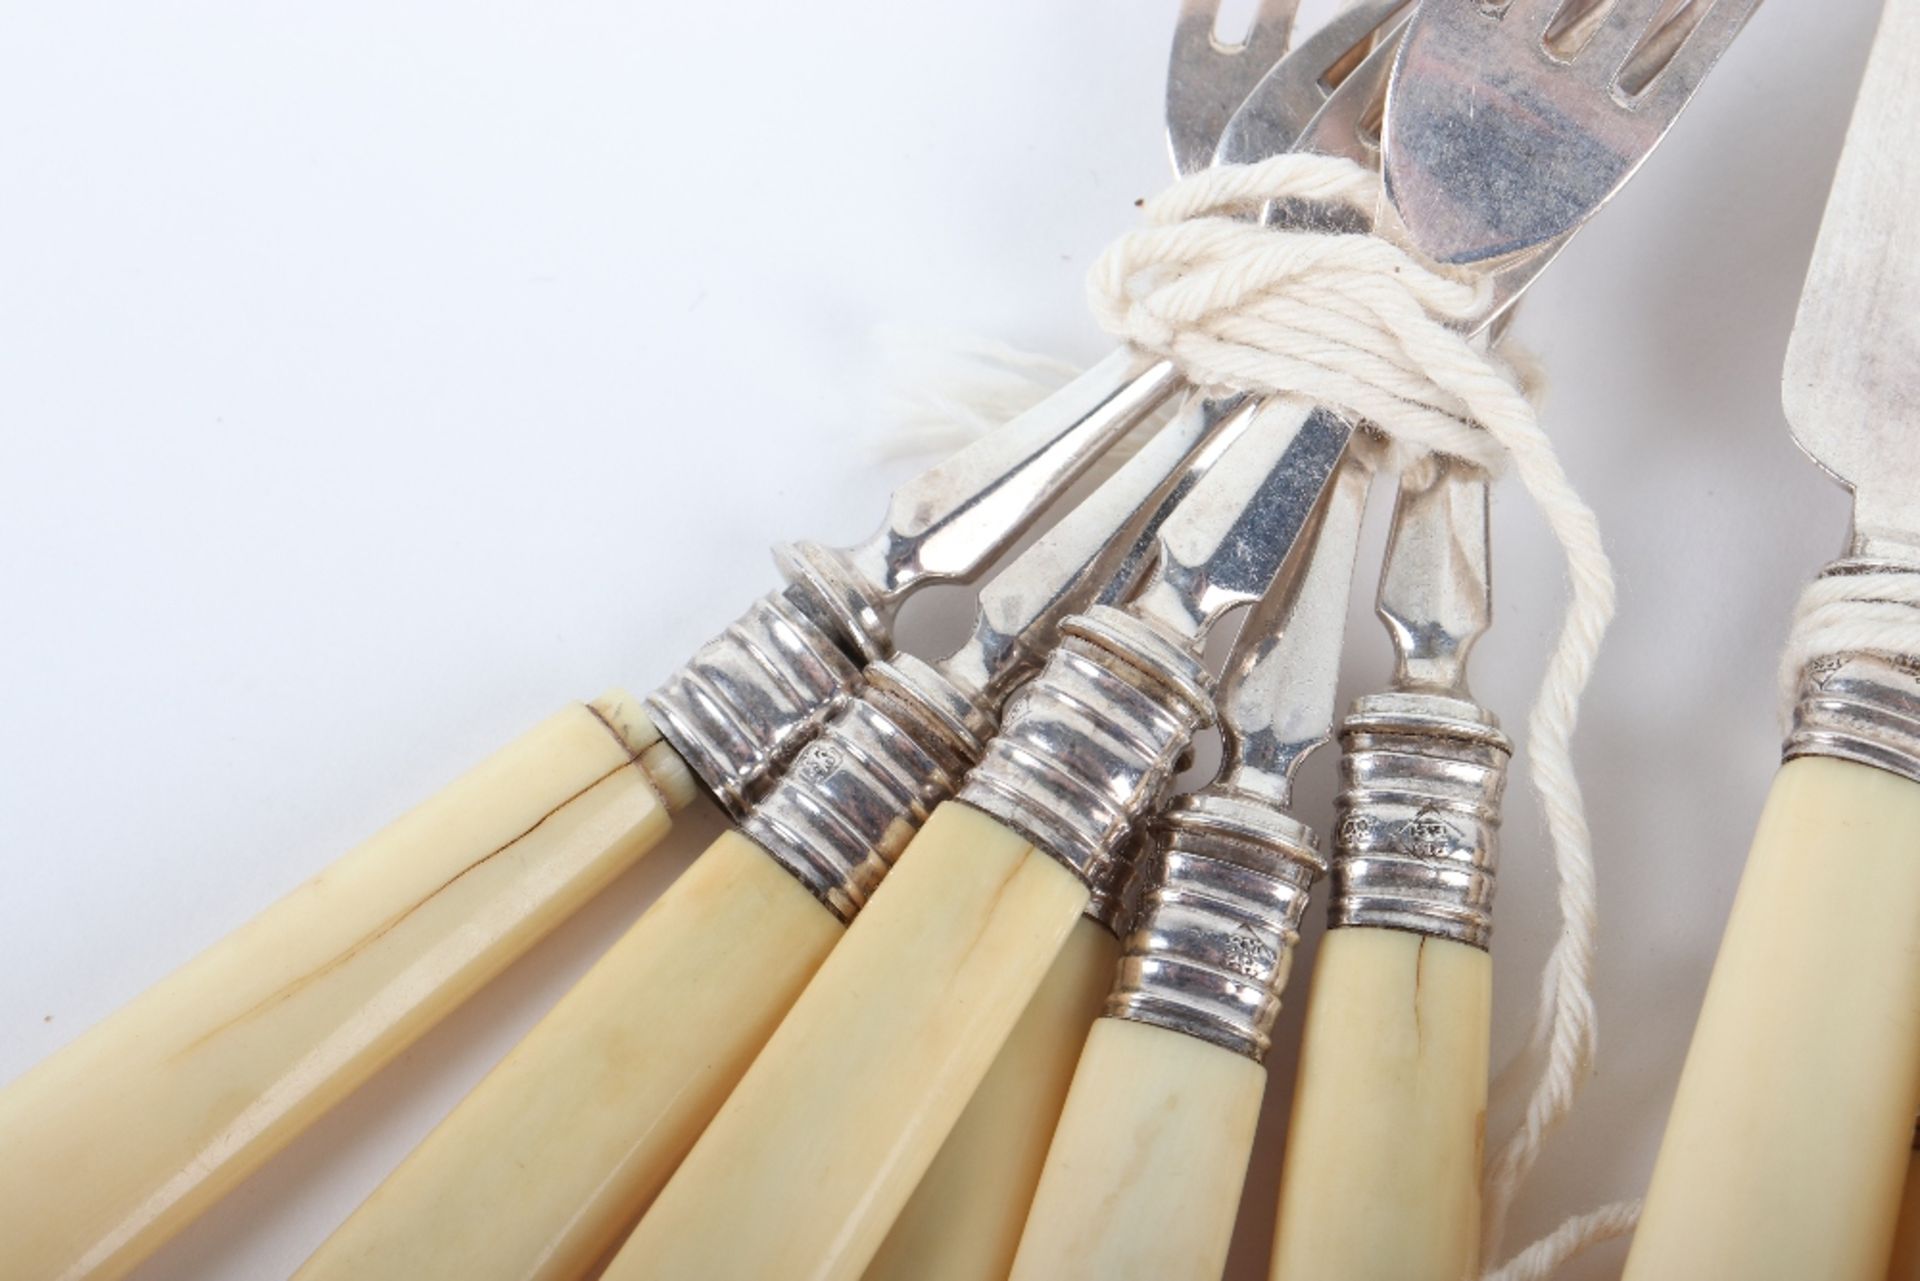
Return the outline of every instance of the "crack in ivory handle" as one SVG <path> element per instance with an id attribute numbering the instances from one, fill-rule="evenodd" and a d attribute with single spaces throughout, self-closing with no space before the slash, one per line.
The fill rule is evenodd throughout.
<path id="1" fill-rule="evenodd" d="M 1488 952 L 1462 943 L 1383 928 L 1354 927 L 1329 930 L 1315 959 L 1283 1169 L 1271 1275 L 1274 1281 L 1309 1281 L 1316 1277 L 1393 1278 L 1397 1281 L 1458 1281 L 1475 1276 L 1480 1222 L 1479 1183 L 1483 1152 L 1489 1052 L 1491 966 Z"/>
<path id="2" fill-rule="evenodd" d="M 613 1248 L 665 1183 L 842 933 L 840 922 L 761 849 L 736 831 L 723 833 L 322 1246 L 295 1277 L 301 1281 L 574 1281 Z"/>
<path id="3" fill-rule="evenodd" d="M 0 1242 L 9 1281 L 121 1277 L 650 849 L 670 827 L 668 798 L 686 799 L 658 738 L 631 698 L 617 694 L 565 709 L 342 858 L 0 1092 Z"/>

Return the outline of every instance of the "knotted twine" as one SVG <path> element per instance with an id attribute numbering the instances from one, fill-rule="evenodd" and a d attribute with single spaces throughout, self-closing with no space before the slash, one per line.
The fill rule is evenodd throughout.
<path id="1" fill-rule="evenodd" d="M 1171 359 L 1194 386 L 1213 394 L 1243 392 L 1302 396 L 1362 422 L 1386 469 L 1400 471 L 1426 455 L 1445 454 L 1492 474 L 1510 469 L 1545 517 L 1564 554 L 1571 595 L 1527 724 L 1530 777 L 1543 809 L 1557 876 L 1562 928 L 1543 973 L 1527 1052 L 1544 1063 L 1519 1126 L 1485 1168 L 1485 1242 L 1489 1257 L 1496 1251 L 1513 1198 L 1550 1132 L 1567 1113 L 1594 1059 L 1596 1040 L 1592 978 L 1596 941 L 1596 899 L 1590 834 L 1570 750 L 1579 704 L 1615 602 L 1612 577 L 1593 512 L 1572 487 L 1511 369 L 1472 344 L 1459 330 L 1488 307 L 1488 282 L 1448 275 L 1379 237 L 1259 223 L 1260 211 L 1274 201 L 1353 210 L 1370 226 L 1383 198 L 1379 175 L 1345 159 L 1290 153 L 1254 165 L 1212 167 L 1144 202 L 1146 226 L 1122 236 L 1097 261 L 1088 279 L 1091 306 L 1102 325 L 1141 351 Z M 1580 1248 L 1631 1227 L 1633 1206 L 1621 1204 L 1571 1221 L 1493 1275 L 1511 1281 L 1545 1276 Z"/>

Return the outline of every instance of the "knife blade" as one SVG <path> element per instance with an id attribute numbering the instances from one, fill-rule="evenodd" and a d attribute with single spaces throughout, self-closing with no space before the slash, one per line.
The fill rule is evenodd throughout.
<path id="1" fill-rule="evenodd" d="M 1920 108 L 1920 3 L 1892 0 L 1885 7 L 1840 157 L 1792 331 L 1783 372 L 1783 402 L 1796 444 L 1854 493 L 1854 554 L 1920 561 L 1920 442 L 1913 433 L 1920 416 L 1920 166 L 1913 159 Z"/>

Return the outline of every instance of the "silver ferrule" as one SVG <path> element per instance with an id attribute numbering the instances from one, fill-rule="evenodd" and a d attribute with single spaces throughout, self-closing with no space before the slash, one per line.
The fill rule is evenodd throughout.
<path id="1" fill-rule="evenodd" d="M 860 667 L 794 588 L 765 595 L 643 701 L 645 709 L 661 733 L 714 798 L 737 820 L 764 794 L 774 777 L 860 684 Z"/>
<path id="2" fill-rule="evenodd" d="M 933 667 L 906 654 L 868 667 L 865 686 L 800 753 L 789 770 L 743 822 L 741 829 L 844 921 L 851 921 L 935 806 L 952 795 L 992 731 L 992 721 Z"/>
<path id="3" fill-rule="evenodd" d="M 778 545 L 772 550 L 777 567 L 788 582 L 787 594 L 829 634 L 849 656 L 862 663 L 882 662 L 893 653 L 892 626 L 906 592 L 890 591 L 861 570 L 850 553 L 809 541 Z"/>
<path id="4" fill-rule="evenodd" d="M 1867 653 L 1850 653 L 1819 658 L 1803 667 L 1782 757 L 1827 756 L 1871 766 L 1920 782 L 1920 659 Z"/>
<path id="5" fill-rule="evenodd" d="M 1126 939 L 1117 979 L 1103 1011 L 1104 1015 L 1164 1027 L 1262 1062 L 1267 1051 L 1311 887 L 1326 869 L 1311 829 L 1259 798 L 1210 789 L 1174 800 L 1154 823 L 1152 852 L 1140 864 L 1138 910 Z"/>
<path id="6" fill-rule="evenodd" d="M 1000 731 L 956 798 L 998 819 L 1062 863 L 1091 887 L 1105 883 L 1142 816 L 1150 809 L 1187 752 L 1194 734 L 1212 720 L 1205 671 L 1191 655 L 1150 625 L 1121 610 L 1102 606 L 1062 623 L 1062 640 L 1039 675 L 1011 698 L 1004 711 Z"/>
<path id="7" fill-rule="evenodd" d="M 1485 949 L 1491 938 L 1500 809 L 1511 745 L 1490 714 L 1471 701 L 1443 695 L 1401 692 L 1363 697 L 1341 727 L 1343 788 L 1338 797 L 1329 916 L 1332 927 L 1365 926 L 1403 930 Z"/>
<path id="8" fill-rule="evenodd" d="M 1854 651 L 1820 655 L 1801 668 L 1782 758 L 1824 755 L 1884 770 L 1920 782 L 1920 655 Z M 1824 568 L 1821 577 L 1920 573 L 1911 562 L 1860 556 L 1839 560 Z"/>
<path id="9" fill-rule="evenodd" d="M 1102 865 L 1089 885 L 1090 898 L 1082 914 L 1119 939 L 1124 939 L 1134 918 L 1138 900 L 1140 863 L 1151 850 L 1151 832 L 1137 832 L 1119 854 Z"/>

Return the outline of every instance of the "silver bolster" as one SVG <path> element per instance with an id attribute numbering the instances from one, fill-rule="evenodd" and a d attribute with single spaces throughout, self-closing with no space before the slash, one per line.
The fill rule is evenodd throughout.
<path id="1" fill-rule="evenodd" d="M 1118 978 L 1103 1012 L 1106 1016 L 1151 1024 L 1197 1038 L 1261 1062 L 1266 1054 L 1311 886 L 1326 869 L 1311 829 L 1266 802 L 1227 791 L 1204 791 L 1175 800 L 1155 824 L 1155 847 L 1139 871 L 1139 910 L 1125 942 Z"/>
<path id="2" fill-rule="evenodd" d="M 1124 938 L 1133 914 L 1133 906 L 1137 900 L 1137 867 L 1147 841 L 1141 836 L 1137 836 L 1119 854 L 1106 862 L 1089 884 L 1090 898 L 1082 914 L 1118 938 Z"/>
<path id="3" fill-rule="evenodd" d="M 929 664 L 900 654 L 892 662 L 869 665 L 861 697 L 848 703 L 798 757 L 776 786 L 741 824 L 745 832 L 842 919 L 850 922 L 935 806 L 952 795 L 991 733 L 991 721 Z"/>
<path id="4" fill-rule="evenodd" d="M 738 820 L 764 794 L 772 777 L 858 687 L 861 672 L 829 631 L 797 603 L 792 588 L 760 598 L 731 626 L 707 643 L 643 703 L 663 736 L 728 813 Z"/>
<path id="5" fill-rule="evenodd" d="M 1343 788 L 1337 800 L 1338 822 L 1332 866 L 1330 925 L 1392 928 L 1487 948 L 1491 935 L 1500 806 L 1511 746 L 1491 715 L 1470 701 L 1433 694 L 1391 693 L 1361 698 L 1341 728 Z"/>
<path id="6" fill-rule="evenodd" d="M 1876 654 L 1853 653 L 1814 660 L 1803 669 L 1782 757 L 1827 756 L 1871 766 L 1920 782 L 1920 663 Z"/>
<path id="7" fill-rule="evenodd" d="M 1784 760 L 1805 756 L 1826 756 L 1868 765 L 1920 782 L 1920 655 L 1848 652 L 1817 657 L 1802 668 L 1783 752 Z M 1830 564 L 1822 572 L 1822 577 L 1920 572 L 1911 563 L 1863 557 L 1849 557 Z"/>
<path id="8" fill-rule="evenodd" d="M 1212 720 L 1205 670 L 1184 650 L 1148 624 L 1120 610 L 1102 606 L 1062 623 L 1062 640 L 1039 675 L 1013 696 L 1002 715 L 1002 728 L 956 798 L 1000 820 L 1071 869 L 1092 888 L 1104 884 L 1140 817 L 1150 808 L 1187 751 L 1193 735 Z"/>

